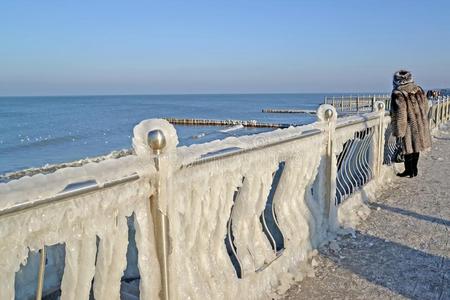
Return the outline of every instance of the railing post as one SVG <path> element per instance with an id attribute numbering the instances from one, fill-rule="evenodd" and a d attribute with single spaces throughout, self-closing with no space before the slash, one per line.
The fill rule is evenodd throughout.
<path id="1" fill-rule="evenodd" d="M 133 149 L 137 156 L 141 158 L 141 162 L 155 168 L 157 172 L 151 172 L 149 179 L 153 191 L 149 198 L 149 217 L 153 226 L 154 243 L 150 246 L 154 247 L 159 265 L 160 281 L 160 285 L 159 298 L 165 300 L 170 299 L 173 289 L 170 284 L 170 255 L 172 247 L 170 239 L 170 221 L 168 197 L 168 189 L 171 183 L 168 179 L 172 170 L 171 160 L 176 156 L 176 147 L 178 143 L 178 139 L 176 130 L 168 121 L 160 119 L 152 119 L 143 121 L 133 128 Z M 155 273 L 159 271 L 153 269 Z M 144 256 L 149 254 L 142 253 Z"/>
<path id="2" fill-rule="evenodd" d="M 449 96 L 445 97 L 447 98 L 447 105 L 446 109 L 447 115 L 447 122 L 449 118 L 449 106 L 450 104 L 449 99 L 450 101 Z"/>
<path id="3" fill-rule="evenodd" d="M 434 116 L 434 106 L 432 101 L 431 100 L 427 100 L 429 105 L 428 113 L 429 129 L 431 129 L 433 128 Z M 430 105 L 431 102 L 431 107 Z"/>
<path id="4" fill-rule="evenodd" d="M 161 152 L 166 145 L 166 139 L 163 132 L 158 129 L 157 130 L 153 130 L 148 133 L 148 144 L 153 151 L 155 165 L 157 172 L 155 186 L 155 193 L 150 198 L 150 205 L 151 213 L 154 223 L 154 230 L 156 245 L 156 249 L 161 271 L 161 286 L 160 299 L 167 300 L 169 299 L 169 267 L 168 263 L 169 249 L 169 223 L 166 208 L 162 208 L 160 199 L 161 185 L 161 174 L 160 170 L 161 164 L 160 158 Z"/>
<path id="5" fill-rule="evenodd" d="M 446 119 L 446 115 L 445 111 L 446 105 L 446 99 L 444 96 L 442 99 L 442 123 L 445 123 Z"/>
<path id="6" fill-rule="evenodd" d="M 35 299 L 37 300 L 41 300 L 42 298 L 43 289 L 45 272 L 46 252 L 45 245 L 43 245 L 41 250 L 40 251 L 40 259 L 38 275 L 38 280 L 37 284 L 36 295 Z"/>
<path id="7" fill-rule="evenodd" d="M 441 113 L 441 123 L 444 123 L 445 119 L 444 109 L 445 105 L 445 100 L 442 96 Z"/>
<path id="8" fill-rule="evenodd" d="M 441 105 L 440 100 L 438 97 L 437 101 L 436 110 L 436 127 L 439 128 L 440 120 L 440 112 L 441 110 L 440 103 Z"/>
<path id="9" fill-rule="evenodd" d="M 445 121 L 448 121 L 449 117 L 449 110 L 448 112 L 449 104 L 449 100 L 448 96 L 446 96 L 445 101 L 444 111 L 445 115 Z"/>
<path id="10" fill-rule="evenodd" d="M 356 111 L 359 112 L 360 110 L 360 97 L 358 96 L 357 95 L 357 99 L 356 102 L 357 100 L 356 105 Z"/>
<path id="11" fill-rule="evenodd" d="M 437 103 L 433 101 L 432 100 L 433 104 L 433 128 L 436 128 L 437 126 Z"/>
<path id="12" fill-rule="evenodd" d="M 375 94 L 372 98 L 371 109 L 372 112 L 376 111 L 375 110 L 375 106 L 376 98 Z"/>
<path id="13" fill-rule="evenodd" d="M 381 167 L 383 163 L 384 151 L 384 126 L 385 110 L 385 106 L 384 102 L 380 101 L 376 101 L 375 105 L 376 105 L 377 112 L 379 113 L 379 121 L 377 137 L 377 147 L 375 163 L 375 173 L 378 177 L 381 173 Z"/>
<path id="14" fill-rule="evenodd" d="M 443 120 L 446 121 L 447 121 L 447 104 L 448 102 L 447 97 L 444 97 L 443 100 Z"/>
<path id="15" fill-rule="evenodd" d="M 326 137 L 325 163 L 324 188 L 324 197 L 325 201 L 324 214 L 324 218 L 330 221 L 328 223 L 335 227 L 335 209 L 334 202 L 336 187 L 336 166 L 335 143 L 335 134 L 337 115 L 335 107 L 328 105 L 322 105 L 318 108 L 317 115 L 318 121 L 323 123 Z"/>

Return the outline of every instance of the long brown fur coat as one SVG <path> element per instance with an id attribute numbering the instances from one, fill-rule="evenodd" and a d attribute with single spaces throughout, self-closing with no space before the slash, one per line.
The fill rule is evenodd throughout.
<path id="1" fill-rule="evenodd" d="M 408 154 L 419 152 L 427 149 L 431 147 L 431 138 L 428 119 L 428 101 L 422 88 L 413 83 L 403 84 L 394 89 L 391 96 L 391 114 L 393 130 L 393 135 L 397 137 L 403 137 L 403 153 Z"/>

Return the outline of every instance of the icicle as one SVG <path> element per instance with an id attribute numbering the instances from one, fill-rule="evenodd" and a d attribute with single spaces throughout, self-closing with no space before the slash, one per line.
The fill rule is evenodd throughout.
<path id="1" fill-rule="evenodd" d="M 78 239 L 73 239 L 66 242 L 65 266 L 63 278 L 61 285 L 61 299 L 65 300 L 88 299 L 91 287 L 92 280 L 95 273 L 95 259 L 97 250 L 96 241 L 96 236 L 94 235 L 89 236 L 85 235 Z"/>

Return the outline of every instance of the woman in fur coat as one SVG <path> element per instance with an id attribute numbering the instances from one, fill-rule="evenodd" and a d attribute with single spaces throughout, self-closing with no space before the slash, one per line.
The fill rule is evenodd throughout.
<path id="1" fill-rule="evenodd" d="M 428 116 L 428 101 L 422 88 L 414 83 L 411 73 L 404 70 L 400 70 L 394 74 L 393 81 L 393 89 L 391 97 L 391 115 L 393 130 L 393 134 L 400 142 L 405 159 L 405 171 L 396 175 L 403 177 L 415 177 L 418 173 L 417 165 L 420 152 L 425 150 L 431 147 L 431 137 L 429 129 Z"/>

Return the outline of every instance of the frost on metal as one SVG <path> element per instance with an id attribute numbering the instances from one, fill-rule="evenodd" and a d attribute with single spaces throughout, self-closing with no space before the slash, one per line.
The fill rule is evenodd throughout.
<path id="1" fill-rule="evenodd" d="M 228 299 L 237 298 L 256 299 L 272 297 L 275 289 L 284 290 L 292 282 L 309 274 L 306 265 L 314 249 L 338 232 L 340 226 L 354 226 L 354 213 L 364 215 L 364 195 L 374 193 L 379 185 L 389 177 L 388 166 L 379 169 L 381 142 L 378 131 L 385 129 L 390 120 L 379 111 L 337 120 L 336 112 L 331 107 L 323 106 L 318 112 L 318 122 L 306 126 L 285 128 L 250 136 L 232 137 L 207 143 L 177 148 L 178 138 L 172 125 L 162 120 L 145 120 L 135 127 L 133 141 L 134 155 L 58 170 L 51 174 L 26 177 L 0 185 L 0 209 L 5 207 L 56 195 L 75 182 L 95 181 L 98 186 L 134 174 L 140 175 L 138 180 L 77 197 L 51 205 L 43 206 L 4 217 L 0 221 L 0 250 L 4 255 L 0 263 L 0 299 L 14 299 L 14 276 L 28 257 L 29 250 L 36 251 L 46 245 L 65 244 L 65 267 L 61 286 L 63 299 L 88 299 L 94 277 L 93 293 L 96 299 L 119 299 L 121 278 L 127 265 L 128 226 L 126 217 L 134 215 L 141 299 L 157 299 L 161 286 L 161 280 L 149 200 L 150 196 L 158 194 L 158 208 L 169 219 L 169 290 L 172 299 Z M 346 142 L 355 138 L 355 133 L 368 129 L 374 133 L 369 139 L 364 163 L 377 171 L 374 179 L 350 191 L 351 197 L 339 206 L 335 205 L 338 169 L 336 159 L 345 149 Z M 147 143 L 148 131 L 157 129 L 162 130 L 167 142 L 159 157 L 159 171 L 155 166 L 155 155 Z M 334 114 L 326 113 L 327 109 L 332 109 Z"/>
<path id="2" fill-rule="evenodd" d="M 199 299 L 203 298 L 226 299 L 245 297 L 251 299 L 269 296 L 272 290 L 280 284 L 281 278 L 286 277 L 293 279 L 298 275 L 300 265 L 306 261 L 309 252 L 319 244 L 326 234 L 327 229 L 323 220 L 325 215 L 323 199 L 316 199 L 311 190 L 319 170 L 320 162 L 324 154 L 324 134 L 320 134 L 237 155 L 183 168 L 173 174 L 172 183 L 175 192 L 170 194 L 169 210 L 172 251 L 170 263 L 171 281 L 178 283 L 171 288 L 174 299 Z M 321 129 L 321 125 L 317 125 L 285 129 L 250 137 L 231 138 L 206 144 L 179 148 L 178 159 L 188 165 L 195 158 L 229 148 L 248 149 L 302 135 L 308 130 Z M 279 166 L 280 162 L 284 162 L 284 168 L 273 198 L 273 203 L 279 227 L 284 236 L 284 251 L 276 253 L 264 233 L 260 217 L 264 210 L 271 188 L 274 173 Z M 232 241 L 238 259 L 233 263 L 225 245 L 227 234 L 227 224 L 231 219 Z"/>
<path id="3" fill-rule="evenodd" d="M 157 298 L 160 283 L 159 276 L 159 267 L 155 252 L 152 220 L 149 211 L 149 197 L 154 191 L 151 183 L 155 172 L 155 167 L 150 155 L 137 151 L 138 155 L 131 155 L 121 158 L 89 163 L 80 167 L 72 167 L 58 170 L 51 174 L 28 176 L 0 185 L 0 210 L 5 208 L 54 196 L 72 189 L 74 184 L 93 183 L 100 187 L 109 182 L 135 174 L 140 175 L 138 180 L 74 197 L 69 199 L 3 216 L 0 220 L 0 249 L 2 256 L 0 263 L 0 299 L 15 299 L 15 286 L 19 287 L 17 298 L 25 298 L 34 295 L 37 274 L 31 274 L 31 280 L 28 276 L 16 277 L 21 265 L 25 265 L 30 251 L 35 252 L 46 246 L 59 244 L 64 245 L 64 272 L 61 285 L 61 299 L 88 299 L 91 288 L 91 283 L 94 278 L 93 291 L 96 299 L 119 299 L 121 278 L 127 265 L 126 255 L 128 243 L 128 233 L 127 218 L 134 213 L 134 224 L 136 231 L 136 245 L 139 252 L 138 265 L 140 277 L 140 291 L 143 298 Z M 33 260 L 33 269 L 37 270 L 38 261 Z M 58 256 L 58 253 L 50 252 L 48 256 Z M 141 149 L 145 146 L 137 144 Z"/>

